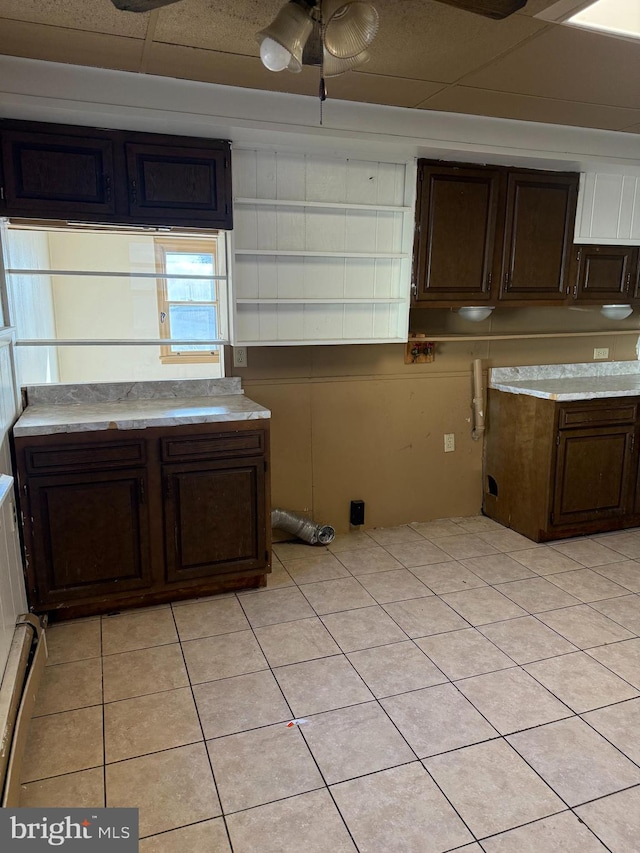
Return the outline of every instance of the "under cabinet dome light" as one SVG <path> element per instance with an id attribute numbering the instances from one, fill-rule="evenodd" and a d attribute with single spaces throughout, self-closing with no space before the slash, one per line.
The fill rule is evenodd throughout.
<path id="1" fill-rule="evenodd" d="M 478 322 L 487 319 L 491 314 L 494 309 L 494 306 L 464 306 L 458 309 L 458 315 L 464 319 L 470 321 Z"/>
<path id="2" fill-rule="evenodd" d="M 629 304 L 608 304 L 602 306 L 600 312 L 602 315 L 609 319 L 616 320 L 621 320 L 627 318 L 633 313 L 633 307 Z"/>

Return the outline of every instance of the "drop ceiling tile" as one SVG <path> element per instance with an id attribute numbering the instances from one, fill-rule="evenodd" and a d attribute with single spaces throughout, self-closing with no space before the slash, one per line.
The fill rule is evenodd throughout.
<path id="1" fill-rule="evenodd" d="M 103 33 L 141 38 L 145 37 L 149 18 L 149 14 L 138 14 L 121 11 L 115 8 L 109 0 L 0 0 L 0 18 Z"/>
<path id="2" fill-rule="evenodd" d="M 99 67 L 129 71 L 138 71 L 140 67 L 144 40 L 98 33 L 93 33 L 10 20 L 0 18 L 0 54 L 24 57 L 70 64 Z"/>
<path id="3" fill-rule="evenodd" d="M 310 95 L 317 95 L 319 74 L 315 68 L 304 68 L 300 75 L 286 72 L 274 73 L 267 70 L 257 57 L 243 56 L 215 51 L 153 42 L 148 48 L 145 58 L 145 72 L 149 74 L 258 89 Z"/>
<path id="4" fill-rule="evenodd" d="M 529 96 L 487 90 L 462 86 L 453 86 L 436 93 L 417 106 L 422 109 L 481 115 L 510 119 L 614 130 L 620 130 L 635 122 L 640 121 L 640 110 L 636 110 Z"/>
<path id="5" fill-rule="evenodd" d="M 329 97 L 347 100 L 405 107 L 413 107 L 443 88 L 443 84 L 422 80 L 416 80 L 354 71 L 335 78 L 327 78 L 327 86 Z"/>
<path id="6" fill-rule="evenodd" d="M 557 99 L 640 109 L 640 88 L 637 83 L 637 72 L 640 61 L 640 43 L 625 40 L 566 26 L 552 25 L 545 32 L 483 69 L 470 74 L 460 82 L 473 87 Z"/>

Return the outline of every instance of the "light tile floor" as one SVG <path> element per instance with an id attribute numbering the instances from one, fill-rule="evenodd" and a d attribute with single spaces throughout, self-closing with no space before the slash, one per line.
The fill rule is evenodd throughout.
<path id="1" fill-rule="evenodd" d="M 266 589 L 56 625 L 48 630 L 50 656 L 29 736 L 22 785 L 23 806 L 139 806 L 142 853 L 441 853 L 457 849 L 469 853 L 638 853 L 640 840 L 640 560 L 640 529 L 539 546 L 486 518 L 447 519 L 338 537 L 327 549 L 296 543 L 275 544 L 274 570 Z"/>

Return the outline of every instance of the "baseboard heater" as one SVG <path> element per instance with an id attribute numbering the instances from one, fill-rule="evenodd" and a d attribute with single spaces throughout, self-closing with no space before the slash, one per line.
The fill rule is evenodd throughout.
<path id="1" fill-rule="evenodd" d="M 3 807 L 18 807 L 20 798 L 20 778 L 22 762 L 30 722 L 47 655 L 44 628 L 39 618 L 30 613 L 18 617 L 6 666 L 0 687 L 0 802 Z"/>

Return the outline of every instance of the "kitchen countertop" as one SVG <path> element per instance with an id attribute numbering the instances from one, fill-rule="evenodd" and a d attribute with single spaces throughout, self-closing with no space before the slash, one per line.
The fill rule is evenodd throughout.
<path id="1" fill-rule="evenodd" d="M 589 363 L 494 368 L 490 370 L 489 387 L 509 393 L 522 394 L 558 401 L 570 401 L 631 396 L 640 396 L 640 362 L 634 361 Z"/>
<path id="2" fill-rule="evenodd" d="M 247 420 L 270 418 L 270 411 L 246 397 L 240 386 L 240 378 L 217 380 L 194 380 L 159 382 L 32 386 L 24 389 L 28 405 L 14 426 L 13 433 L 17 437 L 104 430 L 127 430 L 151 427 Z"/>

